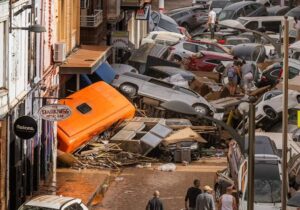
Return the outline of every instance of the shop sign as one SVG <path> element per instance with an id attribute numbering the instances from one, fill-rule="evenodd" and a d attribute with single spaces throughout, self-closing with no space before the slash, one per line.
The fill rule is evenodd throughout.
<path id="1" fill-rule="evenodd" d="M 128 48 L 129 38 L 129 32 L 127 31 L 114 31 L 113 33 L 112 31 L 111 40 L 111 45 L 116 48 Z"/>
<path id="2" fill-rule="evenodd" d="M 22 116 L 17 119 L 14 124 L 14 132 L 19 138 L 24 139 L 30 139 L 35 136 L 35 135 L 37 132 L 37 123 L 32 117 L 28 116 Z"/>
<path id="3" fill-rule="evenodd" d="M 150 5 L 146 5 L 144 8 L 140 9 L 139 8 L 136 12 L 136 20 L 147 20 L 149 19 L 150 9 Z"/>
<path id="4" fill-rule="evenodd" d="M 51 105 L 46 105 L 40 108 L 39 113 L 39 115 L 42 119 L 50 121 L 58 121 L 63 120 L 67 118 L 71 115 L 72 111 L 71 110 L 68 106 L 59 104 L 49 104 Z"/>

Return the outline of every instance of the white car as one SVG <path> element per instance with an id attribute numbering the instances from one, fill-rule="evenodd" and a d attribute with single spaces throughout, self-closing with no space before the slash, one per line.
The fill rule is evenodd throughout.
<path id="1" fill-rule="evenodd" d="M 150 32 L 146 37 L 142 39 L 141 44 L 142 45 L 146 43 L 150 43 L 161 44 L 169 46 L 171 46 L 178 43 L 179 41 L 187 39 L 186 38 L 186 36 L 184 35 L 172 32 L 164 31 L 152 31 L 154 32 Z"/>
<path id="2" fill-rule="evenodd" d="M 270 119 L 270 120 L 274 120 L 278 119 L 280 113 L 282 112 L 283 106 L 282 99 L 283 101 L 283 95 L 281 90 L 273 90 L 264 94 L 259 100 L 256 106 L 256 119 L 255 117 L 256 122 L 259 122 L 262 118 L 266 117 Z M 300 93 L 297 91 L 289 90 L 288 93 L 288 108 L 292 108 L 298 105 L 300 101 Z"/>
<path id="3" fill-rule="evenodd" d="M 282 99 L 283 101 L 283 95 L 281 90 L 272 90 L 268 92 L 267 92 L 262 96 L 260 98 L 257 102 L 257 104 L 255 110 L 255 122 L 256 126 L 261 127 L 261 126 L 268 127 L 268 123 L 264 122 L 264 120 L 268 120 L 268 121 L 273 123 L 277 121 L 279 118 L 283 108 Z M 300 94 L 298 91 L 290 90 L 288 92 L 288 109 L 294 108 L 295 107 L 299 104 L 300 100 Z M 244 125 L 242 121 L 238 126 L 237 128 L 240 133 L 244 131 L 243 130 Z M 245 107 L 243 108 L 240 106 L 246 106 L 246 104 L 242 102 L 239 106 L 238 110 L 245 110 Z M 245 124 L 245 128 L 247 131 L 249 121 L 248 117 Z"/>
<path id="4" fill-rule="evenodd" d="M 39 196 L 32 199 L 22 205 L 18 210 L 41 210 L 45 209 L 50 210 L 67 210 L 71 209 L 82 210 L 88 210 L 88 208 L 82 203 L 81 199 L 60 196 L 54 195 L 42 195 L 44 196 Z"/>

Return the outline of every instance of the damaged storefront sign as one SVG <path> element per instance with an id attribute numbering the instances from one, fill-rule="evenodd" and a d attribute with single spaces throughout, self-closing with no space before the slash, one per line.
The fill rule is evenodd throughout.
<path id="1" fill-rule="evenodd" d="M 14 132 L 16 135 L 17 136 L 22 139 L 30 139 L 34 137 L 36 135 L 37 131 L 37 123 L 32 117 L 28 116 L 22 116 L 17 119 L 14 124 Z"/>
<path id="2" fill-rule="evenodd" d="M 70 108 L 68 106 L 59 104 L 49 104 L 51 105 L 46 105 L 40 108 L 39 113 L 39 115 L 42 119 L 50 121 L 58 121 L 66 119 L 72 114 L 72 112 Z"/>

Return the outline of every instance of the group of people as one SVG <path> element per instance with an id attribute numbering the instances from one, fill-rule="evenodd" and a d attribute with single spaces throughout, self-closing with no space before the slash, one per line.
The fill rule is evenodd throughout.
<path id="1" fill-rule="evenodd" d="M 220 198 L 216 203 L 213 194 L 213 189 L 209 186 L 207 185 L 203 187 L 203 192 L 200 188 L 200 181 L 199 179 L 195 179 L 192 187 L 190 187 L 187 191 L 185 198 L 185 210 L 237 210 L 237 204 L 236 200 L 234 196 L 232 196 L 233 187 L 231 186 L 230 186 L 226 189 L 226 193 L 220 197 Z M 159 198 L 160 193 L 158 192 L 160 191 L 155 191 L 153 195 L 153 198 L 148 201 L 146 208 L 146 210 L 164 210 L 164 207 L 162 202 Z"/>
<path id="2" fill-rule="evenodd" d="M 254 71 L 253 65 L 244 61 L 245 60 L 241 61 L 236 57 L 235 56 L 233 64 L 229 64 L 226 68 L 228 80 L 228 83 L 230 95 L 235 95 L 236 93 L 237 87 L 238 85 L 243 89 L 245 90 L 245 94 L 248 94 L 252 86 L 253 80 L 254 78 L 254 74 L 253 69 Z"/>
<path id="3" fill-rule="evenodd" d="M 215 200 L 213 194 L 213 189 L 209 186 L 208 185 L 204 186 L 203 191 L 200 188 L 200 180 L 196 179 L 195 181 L 194 179 L 194 186 L 190 187 L 187 192 L 185 199 L 185 206 L 186 210 L 237 210 L 237 204 L 236 200 L 234 196 L 232 196 L 233 186 L 229 186 L 226 190 L 226 193 L 220 197 L 221 198 L 217 201 L 217 205 L 215 204 Z"/>

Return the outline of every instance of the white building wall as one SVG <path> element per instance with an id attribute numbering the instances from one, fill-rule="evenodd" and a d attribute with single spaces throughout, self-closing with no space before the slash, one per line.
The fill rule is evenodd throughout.
<path id="1" fill-rule="evenodd" d="M 18 100 L 22 99 L 29 90 L 28 83 L 28 69 L 29 65 L 28 58 L 28 36 L 29 32 L 25 30 L 20 30 L 14 29 L 9 36 L 9 97 L 10 105 L 13 106 L 18 103 Z M 30 23 L 30 10 L 26 10 L 16 16 L 13 16 L 12 21 L 12 27 L 28 27 Z M 13 5 L 12 14 L 21 9 L 23 5 L 30 3 L 27 1 L 21 1 Z"/>
<path id="2" fill-rule="evenodd" d="M 8 84 L 7 80 L 8 76 L 8 36 L 9 32 L 8 30 L 9 10 L 8 11 L 9 6 L 8 1 L 4 1 L 0 2 L 0 116 L 2 116 L 6 114 L 8 110 L 8 105 L 7 107 L 8 101 L 8 93 L 7 88 L 8 90 Z"/>

